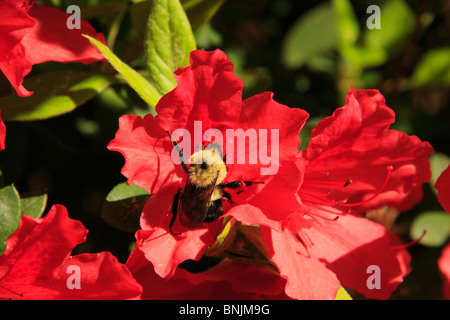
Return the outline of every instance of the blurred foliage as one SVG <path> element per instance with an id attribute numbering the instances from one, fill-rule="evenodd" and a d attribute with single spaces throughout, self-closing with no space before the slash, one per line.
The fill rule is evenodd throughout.
<path id="1" fill-rule="evenodd" d="M 128 75 L 138 81 L 147 80 L 156 97 L 171 89 L 174 82 L 170 75 L 173 68 L 188 64 L 182 51 L 197 48 L 207 50 L 222 49 L 234 63 L 236 74 L 244 80 L 244 98 L 267 90 L 275 92 L 274 99 L 289 106 L 305 109 L 310 115 L 310 121 L 302 134 L 303 150 L 312 125 L 342 105 L 350 86 L 355 89 L 378 88 L 386 99 L 386 104 L 395 110 L 397 119 L 393 127 L 430 142 L 441 157 L 434 162 L 432 183 L 424 186 L 424 199 L 409 212 L 396 214 L 387 227 L 407 242 L 414 241 L 426 227 L 429 235 L 437 225 L 441 237 L 432 241 L 424 237 L 421 242 L 408 248 L 412 256 L 412 271 L 391 299 L 440 299 L 442 285 L 436 262 L 448 237 L 440 219 L 448 220 L 437 202 L 433 184 L 437 176 L 449 162 L 450 150 L 450 0 L 423 1 L 417 0 L 356 1 L 344 0 L 327 1 L 263 0 L 181 0 L 186 16 L 175 1 L 113 0 L 45 0 L 37 2 L 58 7 L 62 10 L 73 4 L 80 6 L 83 19 L 88 19 L 98 32 L 102 32 L 120 71 L 122 61 L 138 72 Z M 34 66 L 24 85 L 32 90 L 34 84 L 44 87 L 25 101 L 9 96 L 7 79 L 1 78 L 0 107 L 7 125 L 6 150 L 0 154 L 3 187 L 0 191 L 0 206 L 5 199 L 15 199 L 16 216 L 20 215 L 21 194 L 40 195 L 24 205 L 33 206 L 37 216 L 54 204 L 64 204 L 73 218 L 81 220 L 90 231 L 86 242 L 75 248 L 80 252 L 111 251 L 121 262 L 125 262 L 134 239 L 133 233 L 113 227 L 102 218 L 110 208 L 108 203 L 124 197 L 130 190 L 115 187 L 126 179 L 120 174 L 123 163 L 122 155 L 107 150 L 106 146 L 117 131 L 119 115 L 132 113 L 143 115 L 153 111 L 154 103 L 147 104 L 125 81 L 126 73 L 119 75 L 107 61 L 88 65 L 70 64 L 64 65 L 50 62 Z M 195 39 L 175 38 L 152 41 L 151 24 L 162 28 L 187 28 L 189 20 Z M 170 24 L 160 15 L 148 20 L 153 5 L 178 12 L 177 25 Z M 380 8 L 380 30 L 367 27 L 377 17 L 367 8 L 375 4 Z M 164 70 L 152 68 L 151 60 L 157 50 L 167 66 Z M 167 80 L 162 87 L 153 88 L 155 73 Z M 131 189 L 131 197 L 149 197 L 139 190 Z M 361 298 L 355 292 L 349 292 L 352 297 Z"/>

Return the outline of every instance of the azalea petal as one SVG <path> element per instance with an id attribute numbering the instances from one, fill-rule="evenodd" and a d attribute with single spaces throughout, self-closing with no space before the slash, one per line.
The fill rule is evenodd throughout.
<path id="1" fill-rule="evenodd" d="M 206 250 L 208 246 L 214 242 L 212 237 L 204 230 L 195 229 L 195 231 L 188 231 L 186 236 L 184 233 L 181 240 L 175 238 L 172 234 L 168 233 L 165 229 L 158 228 L 154 230 L 139 230 L 136 235 L 138 243 L 137 249 L 144 252 L 146 259 L 152 262 L 156 273 L 161 277 L 165 278 L 169 278 L 173 276 L 179 264 L 186 260 L 198 260 Z M 205 244 L 201 237 L 206 235 L 209 240 L 209 244 Z"/>
<path id="2" fill-rule="evenodd" d="M 346 96 L 346 104 L 342 107 L 337 109 L 332 116 L 325 118 L 319 122 L 313 130 L 306 154 L 306 158 L 317 161 L 324 158 L 328 155 L 334 155 L 340 149 L 350 149 L 354 144 L 360 142 L 355 138 L 364 137 L 375 137 L 381 131 L 388 129 L 389 125 L 395 121 L 395 115 L 392 109 L 386 106 L 384 98 L 377 90 L 359 90 L 350 92 Z"/>
<path id="3" fill-rule="evenodd" d="M 19 227 L 8 239 L 6 243 L 6 249 L 0 259 L 0 264 L 3 270 L 7 268 L 9 277 L 16 276 L 18 281 L 35 279 L 44 270 L 51 270 L 59 266 L 70 252 L 69 250 L 85 240 L 87 231 L 79 221 L 68 219 L 67 211 L 63 206 L 55 205 L 47 214 L 44 219 L 35 219 L 25 215 L 21 217 L 21 223 Z M 27 271 L 19 268 L 20 264 L 25 268 L 31 264 L 35 267 Z"/>
<path id="4" fill-rule="evenodd" d="M 441 204 L 445 211 L 450 213 L 450 166 L 448 166 L 441 174 L 437 180 L 434 187 L 438 190 L 438 200 L 440 204 Z"/>
<path id="5" fill-rule="evenodd" d="M 351 92 L 346 96 L 347 102 L 345 106 L 336 110 L 333 115 L 321 121 L 313 131 L 307 150 L 302 153 L 308 162 L 303 184 L 300 191 L 300 196 L 304 192 L 305 198 L 312 195 L 322 199 L 329 198 L 329 203 L 333 206 L 333 200 L 340 200 L 342 205 L 363 202 L 358 206 L 351 207 L 355 212 L 359 212 L 382 205 L 390 205 L 400 209 L 408 208 L 420 201 L 407 196 L 410 192 L 429 180 L 431 176 L 428 157 L 433 150 L 429 143 L 420 141 L 416 136 L 409 136 L 402 132 L 389 129 L 389 125 L 394 122 L 394 112 L 385 105 L 384 98 L 377 90 L 359 90 Z"/>
<path id="6" fill-rule="evenodd" d="M 260 298 L 262 297 L 252 292 L 254 287 L 246 288 L 245 281 L 254 283 L 255 287 L 262 291 L 267 292 L 272 289 L 271 293 L 278 292 L 279 288 L 274 284 L 267 285 L 267 281 L 271 281 L 274 275 L 263 275 L 257 274 L 257 277 L 247 277 L 243 283 L 237 282 L 245 279 L 244 275 L 237 272 L 246 267 L 229 269 L 222 268 L 218 269 L 213 268 L 207 271 L 195 274 L 189 273 L 188 271 L 178 268 L 172 277 L 168 278 L 162 278 L 155 273 L 153 266 L 144 256 L 143 252 L 139 250 L 134 250 L 127 264 L 132 272 L 135 279 L 142 285 L 143 289 L 142 299 L 163 300 L 223 300 L 250 299 Z M 274 298 L 285 298 L 285 296 L 281 295 Z M 231 270 L 238 271 L 236 272 L 226 272 Z M 236 277 L 230 279 L 228 275 Z M 233 287 L 237 284 L 237 288 Z M 225 267 L 230 265 L 226 264 Z"/>
<path id="7" fill-rule="evenodd" d="M 0 37 L 0 68 L 11 84 L 16 90 L 19 96 L 25 97 L 33 93 L 24 88 L 23 84 L 23 79 L 31 70 L 31 63 L 25 57 L 25 49 L 21 43 L 24 36 L 29 33 L 35 24 L 35 20 L 27 15 L 25 11 L 11 1 L 0 1 L 0 30 L 2 30 Z"/>
<path id="8" fill-rule="evenodd" d="M 102 252 L 100 253 L 90 254 L 86 253 L 77 255 L 65 260 L 58 270 L 54 272 L 56 285 L 64 284 L 66 286 L 61 288 L 57 299 L 83 299 L 81 300 L 92 299 L 96 300 L 103 299 L 139 299 L 143 289 L 138 285 L 125 265 L 121 264 L 110 252 Z M 68 271 L 75 266 L 80 268 L 80 289 L 75 289 L 67 290 L 66 284 L 68 276 Z"/>
<path id="9" fill-rule="evenodd" d="M 90 63 L 94 61 L 105 60 L 102 54 L 92 47 L 87 39 L 81 35 L 82 33 L 90 35 L 104 43 L 104 36 L 96 32 L 88 22 L 81 20 L 81 29 L 67 29 L 66 22 L 70 15 L 55 8 L 36 4 L 29 8 L 21 7 L 21 3 L 6 0 L 0 2 L 0 10 L 1 14 L 0 25 L 2 32 L 0 39 L 0 68 L 20 96 L 24 97 L 29 96 L 33 93 L 23 87 L 23 78 L 31 71 L 32 65 L 48 61 Z"/>
<path id="10" fill-rule="evenodd" d="M 243 82 L 233 73 L 233 65 L 224 52 L 217 50 L 212 52 L 196 50 L 190 53 L 190 66 L 178 69 L 174 74 L 178 84 L 176 88 L 162 97 L 156 107 L 158 121 L 162 129 L 172 132 L 176 129 L 186 129 L 192 136 L 194 132 L 194 121 L 201 121 L 203 131 L 210 128 L 214 128 L 223 131 L 227 128 L 232 128 L 238 119 L 242 104 L 242 94 Z"/>
<path id="11" fill-rule="evenodd" d="M 252 225 L 256 224 L 268 226 L 276 230 L 281 231 L 285 226 L 288 220 L 294 215 L 302 212 L 302 206 L 298 195 L 296 191 L 303 177 L 299 167 L 293 162 L 282 165 L 277 175 L 272 176 L 268 176 L 263 179 L 260 178 L 256 181 L 263 181 L 263 185 L 259 184 L 247 187 L 240 194 L 232 193 L 232 200 L 233 204 L 226 214 L 232 216 L 247 225 Z M 245 175 L 241 178 L 245 179 Z"/>
<path id="12" fill-rule="evenodd" d="M 262 235 L 272 261 L 278 267 L 281 277 L 286 279 L 285 294 L 292 298 L 303 300 L 331 300 L 335 299 L 337 292 L 340 287 L 340 284 L 334 273 L 330 270 L 321 262 L 313 256 L 306 256 L 302 254 L 303 248 L 298 248 L 303 246 L 287 229 L 283 232 L 279 232 L 266 228 L 261 228 Z"/>
<path id="13" fill-rule="evenodd" d="M 91 254 L 82 254 L 70 258 L 70 251 L 79 243 L 85 240 L 87 231 L 80 222 L 70 219 L 66 210 L 63 206 L 55 205 L 44 218 L 36 219 L 26 216 L 22 216 L 20 226 L 7 240 L 5 252 L 0 257 L 0 297 L 7 299 L 95 299 L 110 298 L 121 299 L 138 298 L 142 289 L 134 280 L 124 265 L 118 263 L 116 258 L 109 253 Z M 67 285 L 70 275 L 69 265 L 79 267 L 80 285 L 79 289 L 71 288 Z"/>
<path id="14" fill-rule="evenodd" d="M 344 287 L 352 288 L 370 298 L 387 299 L 402 281 L 407 269 L 404 265 L 405 260 L 398 259 L 395 251 L 391 249 L 391 240 L 384 227 L 363 217 L 357 217 L 350 215 L 346 215 L 332 221 L 318 218 L 314 219 L 312 228 L 303 230 L 313 244 L 308 249 L 313 255 L 326 262 L 328 268 L 334 271 Z M 372 273 L 370 266 L 375 266 L 380 269 L 379 288 L 368 287 L 367 282 Z"/>
<path id="15" fill-rule="evenodd" d="M 143 230 L 152 230 L 158 228 L 165 228 L 168 233 L 169 231 L 169 223 L 172 216 L 172 206 L 176 191 L 176 184 L 172 184 L 164 187 L 161 192 L 155 194 L 148 200 L 143 209 L 143 212 L 140 219 L 140 225 Z M 184 229 L 181 225 L 177 224 L 174 228 L 176 227 L 180 227 Z"/>
<path id="16" fill-rule="evenodd" d="M 148 115 L 143 118 L 132 115 L 124 115 L 119 120 L 119 129 L 114 138 L 107 146 L 109 150 L 121 152 L 125 159 L 125 163 L 122 169 L 122 174 L 128 178 L 128 182 L 135 184 L 145 189 L 151 194 L 158 191 L 161 186 L 181 180 L 181 176 L 185 174 L 180 165 L 175 165 L 171 157 L 173 146 L 167 133 L 159 127 L 157 122 L 152 115 Z"/>
<path id="17" fill-rule="evenodd" d="M 407 248 L 411 245 L 409 244 L 404 244 L 400 238 L 400 237 L 395 234 L 391 232 L 388 232 L 388 236 L 390 237 L 391 248 L 394 252 L 398 261 L 399 265 L 401 269 L 401 274 L 404 279 L 411 271 L 411 256 L 408 251 Z"/>
<path id="18" fill-rule="evenodd" d="M 145 257 L 143 251 L 139 250 L 134 250 L 131 254 L 129 259 L 127 262 L 127 266 L 131 271 L 135 279 L 143 288 L 142 299 L 157 300 L 178 300 L 207 299 L 211 299 L 216 289 L 216 286 L 199 286 L 191 284 L 186 278 L 183 270 L 177 268 L 172 277 L 168 278 L 162 278 L 156 273 L 152 264 Z"/>
<path id="19" fill-rule="evenodd" d="M 225 281 L 230 282 L 233 290 L 240 293 L 247 293 L 260 296 L 283 299 L 287 298 L 284 294 L 285 281 L 275 273 L 243 262 L 232 260 L 225 260 L 206 271 L 198 273 L 192 273 L 186 272 L 186 278 L 192 283 L 196 285 L 201 284 L 207 281 L 213 281 L 218 282 Z"/>
<path id="20" fill-rule="evenodd" d="M 104 56 L 90 44 L 90 42 L 81 34 L 86 34 L 94 38 L 103 43 L 105 43 L 103 34 L 97 33 L 91 25 L 85 20 L 80 20 L 80 28 L 69 29 L 66 24 L 71 15 L 64 12 L 56 8 L 36 4 L 27 12 L 31 17 L 35 19 L 36 23 L 29 33 L 22 39 L 22 43 L 26 51 L 26 59 L 33 65 L 49 61 L 66 62 L 79 62 L 87 64 L 96 61 L 105 60 Z"/>
<path id="21" fill-rule="evenodd" d="M 273 100 L 273 93 L 269 92 L 265 92 L 244 100 L 242 110 L 235 130 L 242 130 L 244 133 L 253 131 L 258 138 L 254 143 L 250 143 L 249 139 L 245 139 L 244 149 L 240 147 L 240 141 L 234 141 L 234 135 L 224 135 L 226 142 L 225 152 L 227 156 L 227 164 L 233 164 L 231 168 L 230 179 L 239 180 L 249 180 L 262 176 L 273 175 L 277 174 L 279 167 L 295 158 L 300 142 L 299 134 L 305 123 L 308 117 L 308 113 L 301 109 L 295 108 L 290 108 Z M 244 164 L 239 164 L 239 159 L 236 157 L 238 152 L 244 152 L 248 155 Z M 228 145 L 234 146 L 234 150 L 227 150 Z"/>
<path id="22" fill-rule="evenodd" d="M 153 263 L 156 273 L 163 278 L 172 277 L 178 265 L 185 260 L 198 260 L 206 250 L 208 246 L 214 243 L 218 230 L 220 226 L 220 222 L 214 223 L 204 223 L 199 228 L 188 230 L 181 226 L 177 218 L 173 228 L 174 232 L 183 232 L 179 235 L 173 235 L 169 230 L 169 225 L 171 218 L 170 209 L 173 199 L 173 194 L 160 193 L 151 197 L 144 207 L 141 219 L 141 226 L 144 230 L 140 230 L 136 233 L 137 245 L 136 250 L 140 250 L 144 252 L 146 258 Z"/>

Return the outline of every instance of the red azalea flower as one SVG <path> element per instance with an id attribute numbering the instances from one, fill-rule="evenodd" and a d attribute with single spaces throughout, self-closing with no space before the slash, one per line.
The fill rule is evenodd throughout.
<path id="1" fill-rule="evenodd" d="M 1 109 L 0 112 L 0 150 L 4 150 L 5 149 L 5 145 L 6 129 L 5 125 L 1 117 Z"/>
<path id="2" fill-rule="evenodd" d="M 280 243 L 274 242 L 274 246 L 287 247 L 283 241 L 290 241 L 292 248 L 303 247 L 303 253 L 324 262 L 329 269 L 335 273 L 344 286 L 352 288 L 372 298 L 384 299 L 389 297 L 408 272 L 409 256 L 405 250 L 395 251 L 385 228 L 365 218 L 359 218 L 348 213 L 361 214 L 366 210 L 384 205 L 392 206 L 402 210 L 409 208 L 420 200 L 421 184 L 428 181 L 431 175 L 429 167 L 428 155 L 434 151 L 427 142 L 421 142 L 416 136 L 408 136 L 401 132 L 389 129 L 389 125 L 394 121 L 394 112 L 385 105 L 383 96 L 376 90 L 352 90 L 346 97 L 347 103 L 330 117 L 323 119 L 312 132 L 311 139 L 307 149 L 301 153 L 302 157 L 296 163 L 304 172 L 304 177 L 298 193 L 303 205 L 303 210 L 301 214 L 293 216 L 287 227 L 295 235 L 277 235 Z M 276 264 L 285 270 L 289 282 L 302 273 L 288 267 L 293 264 L 284 256 L 277 257 L 277 252 L 281 249 L 274 248 Z M 368 268 L 372 265 L 379 267 L 381 272 L 380 289 L 369 288 L 367 284 Z"/>
<path id="3" fill-rule="evenodd" d="M 70 15 L 55 8 L 42 5 L 33 5 L 33 1 L 3 0 L 0 4 L 0 68 L 19 95 L 23 97 L 29 96 L 33 93 L 25 89 L 23 85 L 23 78 L 30 72 L 33 65 L 49 61 L 66 62 L 79 62 L 87 64 L 96 61 L 105 60 L 104 56 L 91 46 L 89 42 L 82 34 L 87 34 L 104 43 L 104 35 L 97 33 L 87 21 L 81 20 L 81 29 L 69 29 L 66 24 Z"/>
<path id="4" fill-rule="evenodd" d="M 304 180 L 299 192 L 303 203 L 309 206 L 315 212 L 320 211 L 319 207 L 338 207 L 351 209 L 353 213 L 363 212 L 368 209 L 388 205 L 403 211 L 410 208 L 421 200 L 421 184 L 429 181 L 431 175 L 428 155 L 435 152 L 429 143 L 420 141 L 416 136 L 410 136 L 400 131 L 388 129 L 395 119 L 394 111 L 386 106 L 384 98 L 377 90 L 352 90 L 346 96 L 346 105 L 336 110 L 332 116 L 322 120 L 313 131 L 307 150 L 303 151 L 302 155 L 307 161 Z"/>
<path id="5" fill-rule="evenodd" d="M 142 289 L 136 282 L 126 267 L 118 262 L 116 258 L 108 252 L 103 252 L 95 254 L 81 254 L 74 256 L 70 256 L 71 250 L 78 244 L 84 241 L 87 231 L 80 222 L 69 218 L 66 210 L 63 206 L 55 205 L 44 218 L 36 219 L 26 216 L 22 216 L 19 228 L 8 238 L 5 251 L 0 257 L 0 299 L 135 299 L 140 297 Z M 79 275 L 78 279 L 69 277 L 74 276 Z"/>
<path id="6" fill-rule="evenodd" d="M 169 230 L 173 199 L 178 190 L 185 186 L 187 176 L 180 164 L 175 164 L 171 155 L 173 145 L 166 131 L 173 134 L 177 129 L 182 130 L 184 147 L 192 150 L 202 142 L 203 134 L 210 138 L 208 129 L 216 129 L 223 134 L 223 141 L 213 140 L 221 145 L 222 152 L 227 155 L 227 165 L 231 158 L 235 164 L 229 164 L 225 182 L 246 180 L 265 183 L 251 186 L 241 193 L 232 191 L 232 203 L 223 201 L 225 215 L 232 215 L 238 220 L 248 225 L 261 224 L 280 230 L 288 217 L 301 208 L 295 192 L 301 178 L 301 173 L 293 164 L 300 141 L 298 135 L 307 117 L 307 113 L 299 109 L 292 109 L 273 101 L 271 93 L 263 93 L 242 101 L 242 82 L 233 72 L 233 65 L 221 50 L 212 52 L 192 51 L 190 66 L 178 69 L 174 74 L 179 86 L 161 98 L 156 107 L 158 115 L 154 118 L 150 115 L 143 118 L 130 115 L 121 117 L 115 139 L 110 142 L 108 148 L 122 153 L 126 160 L 121 173 L 128 178 L 128 182 L 141 186 L 153 195 L 144 208 L 141 218 L 141 230 L 137 232 L 138 244 L 137 249 L 145 252 L 146 258 L 153 262 L 156 273 L 163 277 L 173 276 L 178 264 L 187 259 L 199 259 L 209 245 L 213 243 L 222 222 L 204 223 L 193 229 L 184 228 L 177 219 L 172 229 L 182 234 L 175 237 Z M 238 151 L 227 148 L 227 144 L 232 138 L 227 130 L 254 131 L 259 142 L 264 140 L 265 144 L 252 145 L 248 138 Z M 272 156 L 276 150 L 280 156 L 273 161 L 272 175 L 262 173 L 271 165 L 260 154 L 268 155 L 268 149 Z M 245 164 L 238 164 L 238 152 L 244 152 L 247 160 Z M 276 132 L 279 141 L 272 141 Z M 187 160 L 191 155 L 184 149 Z M 249 158 L 260 155 L 250 163 Z"/>

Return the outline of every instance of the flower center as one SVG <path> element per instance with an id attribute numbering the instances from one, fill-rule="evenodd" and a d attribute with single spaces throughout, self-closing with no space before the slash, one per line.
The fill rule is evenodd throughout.
<path id="1" fill-rule="evenodd" d="M 308 216 L 313 219 L 316 217 L 332 221 L 336 221 L 340 216 L 349 212 L 351 208 L 359 206 L 371 201 L 381 194 L 386 187 L 392 174 L 393 166 L 386 166 L 386 175 L 381 185 L 377 187 L 377 191 L 364 200 L 357 202 L 348 202 L 348 198 L 344 199 L 339 199 L 339 197 L 344 197 L 350 193 L 346 190 L 355 183 L 352 179 L 331 179 L 330 172 L 308 172 L 300 189 L 300 197 L 302 201 L 307 207 L 307 211 L 303 211 L 304 215 Z M 303 246 L 305 251 L 303 254 L 308 257 L 308 248 L 314 246 L 313 242 L 309 237 L 306 231 L 300 230 L 295 233 L 296 238 Z"/>
<path id="2" fill-rule="evenodd" d="M 300 196 L 303 202 L 311 207 L 316 208 L 316 210 L 309 212 L 316 215 L 319 211 L 321 217 L 326 217 L 325 213 L 333 214 L 335 217 L 328 217 L 331 219 L 336 219 L 338 214 L 342 214 L 344 210 L 348 212 L 350 208 L 360 206 L 373 200 L 383 192 L 387 185 L 391 176 L 393 170 L 393 166 L 387 166 L 385 179 L 381 185 L 377 187 L 377 191 L 370 197 L 358 202 L 348 202 L 349 198 L 343 199 L 337 199 L 342 192 L 349 193 L 344 190 L 355 183 L 352 179 L 342 180 L 339 179 L 335 180 L 329 180 L 330 172 L 313 172 L 311 177 L 306 177 L 303 184 L 300 189 Z"/>

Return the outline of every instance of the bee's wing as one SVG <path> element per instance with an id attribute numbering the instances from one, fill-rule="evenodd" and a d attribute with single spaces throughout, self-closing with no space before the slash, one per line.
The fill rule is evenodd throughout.
<path id="1" fill-rule="evenodd" d="M 202 223 L 207 215 L 210 204 L 211 199 L 215 186 L 218 176 L 217 175 L 213 183 L 209 186 L 204 188 L 200 188 L 194 185 L 188 180 L 182 194 L 179 202 L 178 211 L 178 215 L 180 219 L 181 224 L 187 228 L 191 229 L 196 227 Z"/>

